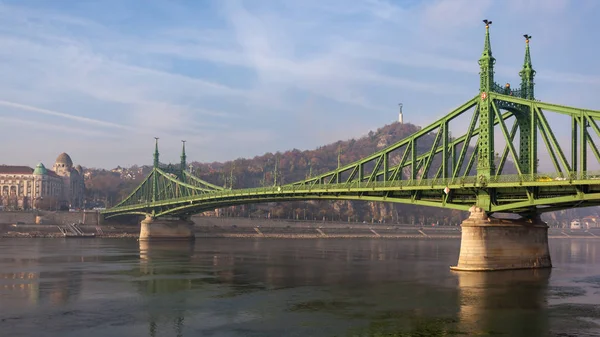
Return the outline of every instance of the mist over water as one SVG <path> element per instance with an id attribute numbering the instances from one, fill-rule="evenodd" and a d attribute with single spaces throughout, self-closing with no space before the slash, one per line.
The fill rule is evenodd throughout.
<path id="1" fill-rule="evenodd" d="M 200 239 L 195 242 L 146 243 L 132 240 L 86 239 L 1 239 L 0 244 L 0 329 L 2 336 L 392 336 L 600 336 L 600 240 L 570 239 L 551 240 L 550 245 L 554 268 L 550 270 L 529 270 L 485 273 L 451 272 L 448 267 L 457 262 L 460 240 L 356 239 L 277 240 L 273 239 Z"/>

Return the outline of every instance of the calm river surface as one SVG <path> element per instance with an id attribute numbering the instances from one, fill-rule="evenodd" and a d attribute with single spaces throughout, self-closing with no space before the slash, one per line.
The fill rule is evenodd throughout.
<path id="1" fill-rule="evenodd" d="M 319 240 L 233 239 L 199 239 L 194 243 L 142 243 L 132 240 L 88 239 L 0 239 L 0 336 L 28 336 L 303 336 L 600 336 L 600 240 L 557 239 L 550 242 L 554 268 L 549 270 L 478 273 L 453 273 L 447 268 L 457 262 L 460 240 L 415 240 L 323 239 Z"/>

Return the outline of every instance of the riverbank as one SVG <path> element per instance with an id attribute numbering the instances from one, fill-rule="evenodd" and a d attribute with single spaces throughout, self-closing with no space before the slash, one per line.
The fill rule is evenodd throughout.
<path id="1" fill-rule="evenodd" d="M 440 227 L 432 227 L 396 226 L 353 224 L 328 224 L 316 223 L 293 226 L 274 223 L 264 223 L 260 225 L 252 225 L 246 224 L 222 226 L 215 225 L 209 226 L 202 226 L 196 225 L 194 229 L 196 238 L 246 238 L 253 239 L 257 238 L 274 239 L 354 239 L 358 238 L 377 239 L 461 239 L 461 228 L 456 226 Z M 65 238 L 56 226 L 38 225 L 9 225 L 0 227 L 0 238 Z M 79 225 L 84 233 L 95 233 L 97 238 L 126 239 L 139 239 L 139 226 L 101 226 Z M 576 238 L 581 239 L 600 239 L 600 229 L 577 230 L 550 228 L 548 232 L 549 238 L 556 239 Z"/>
<path id="2" fill-rule="evenodd" d="M 275 239 L 355 239 L 359 238 L 394 239 L 460 239 L 460 236 L 426 236 L 404 235 L 389 235 L 381 236 L 353 234 L 337 234 L 331 235 L 309 234 L 269 234 L 265 235 L 253 234 L 240 234 L 230 233 L 232 234 L 208 235 L 200 235 L 196 234 L 196 239 L 223 238 L 245 238 L 252 239 L 256 238 Z M 10 232 L 0 235 L 0 238 L 65 238 L 61 233 L 52 233 L 30 232 L 25 233 L 19 232 Z M 98 234 L 94 238 L 113 239 L 138 239 L 140 234 Z"/>
<path id="3" fill-rule="evenodd" d="M 65 238 L 63 234 L 59 232 L 54 233 L 32 232 L 9 232 L 0 234 L 0 238 Z M 139 236 L 139 234 L 133 234 L 123 233 L 119 234 L 97 234 L 94 238 L 102 238 L 125 239 L 137 239 Z"/>

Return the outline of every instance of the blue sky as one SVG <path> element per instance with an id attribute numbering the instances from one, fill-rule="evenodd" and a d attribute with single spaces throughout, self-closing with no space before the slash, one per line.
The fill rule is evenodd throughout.
<path id="1" fill-rule="evenodd" d="M 187 140 L 189 159 L 201 161 L 220 161 L 294 148 L 308 149 L 340 139 L 358 137 L 397 118 L 397 103 L 403 102 L 406 121 L 425 126 L 478 93 L 478 60 L 483 45 L 484 29 L 481 19 L 492 19 L 492 49 L 497 61 L 496 78 L 499 83 L 511 82 L 518 87 L 518 72 L 524 57 L 523 33 L 532 35 L 531 52 L 537 75 L 536 95 L 540 100 L 600 110 L 600 68 L 596 63 L 599 41 L 595 20 L 600 14 L 600 2 L 592 0 L 565 1 L 555 0 L 437 0 L 433 1 L 399 0 L 237 0 L 109 0 L 91 1 L 1 0 L 0 5 L 0 114 L 2 163 L 34 166 L 38 160 L 50 165 L 63 150 L 82 166 L 111 168 L 117 165 L 151 164 L 154 136 L 160 137 L 161 161 L 178 161 L 181 139 Z M 558 136 L 568 140 L 568 128 Z"/>

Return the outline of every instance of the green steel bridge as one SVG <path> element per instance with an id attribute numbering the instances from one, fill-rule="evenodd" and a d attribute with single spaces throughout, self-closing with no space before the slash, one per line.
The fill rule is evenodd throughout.
<path id="1" fill-rule="evenodd" d="M 480 87 L 478 93 L 453 111 L 409 137 L 353 163 L 342 165 L 330 172 L 289 184 L 243 189 L 226 189 L 199 179 L 186 170 L 185 142 L 179 165 L 166 165 L 159 162 L 158 142 L 155 149 L 153 169 L 143 182 L 122 202 L 103 212 L 106 218 L 129 214 L 138 214 L 156 218 L 168 216 L 185 218 L 193 214 L 228 206 L 255 203 L 304 200 L 356 200 L 390 202 L 439 207 L 467 211 L 473 205 L 480 207 L 487 213 L 502 212 L 515 213 L 529 218 L 540 213 L 570 208 L 600 205 L 600 172 L 593 173 L 588 167 L 600 163 L 600 152 L 593 139 L 600 136 L 600 128 L 596 122 L 600 117 L 600 111 L 583 109 L 542 102 L 534 98 L 534 78 L 536 73 L 532 66 L 529 44 L 531 36 L 525 35 L 525 59 L 520 75 L 520 88 L 514 90 L 509 84 L 500 85 L 494 81 L 495 59 L 492 55 L 489 31 L 490 23 L 485 19 L 486 27 L 484 48 L 480 60 Z M 571 120 L 570 144 L 558 141 L 547 118 L 550 114 L 560 114 Z M 471 121 L 459 137 L 449 126 L 462 116 Z M 555 169 L 551 172 L 538 172 L 539 159 L 546 155 Z M 432 134 L 435 139 L 426 152 L 422 150 L 425 141 L 430 142 Z M 495 141 L 499 144 L 502 151 L 496 152 Z M 505 166 L 514 166 L 511 175 Z"/>

